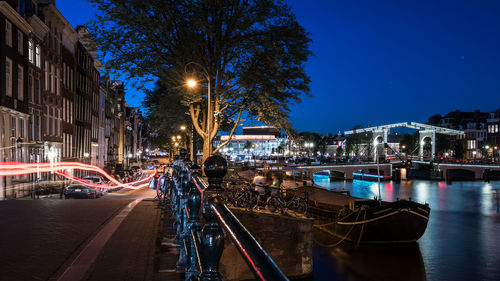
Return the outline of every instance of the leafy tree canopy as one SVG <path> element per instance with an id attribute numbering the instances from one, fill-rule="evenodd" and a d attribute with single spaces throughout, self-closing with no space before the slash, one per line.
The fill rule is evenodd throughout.
<path id="1" fill-rule="evenodd" d="M 291 104 L 301 102 L 301 95 L 307 95 L 310 78 L 305 74 L 304 63 L 312 53 L 309 48 L 311 41 L 307 32 L 298 22 L 288 6 L 280 0 L 141 0 L 89 0 L 103 13 L 88 27 L 101 50 L 106 69 L 113 71 L 125 71 L 128 77 L 140 82 L 155 76 L 171 90 L 181 92 L 182 102 L 188 107 L 195 129 L 204 140 L 204 152 L 223 123 L 232 125 L 231 135 L 237 125 L 244 109 L 256 120 L 288 130 L 291 126 L 288 120 Z M 208 118 L 199 118 L 203 114 L 207 114 L 205 97 L 209 86 L 211 90 L 210 111 L 215 118 L 208 124 Z M 190 92 L 184 85 L 188 76 L 202 84 Z M 166 97 L 156 102 L 166 104 L 170 100 Z M 208 136 L 208 125 L 211 129 Z"/>

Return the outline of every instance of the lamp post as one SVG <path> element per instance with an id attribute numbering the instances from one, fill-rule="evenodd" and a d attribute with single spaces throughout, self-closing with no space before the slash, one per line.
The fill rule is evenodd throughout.
<path id="1" fill-rule="evenodd" d="M 489 145 L 485 145 L 484 148 L 485 153 L 486 151 L 486 157 L 484 158 L 488 159 L 490 146 Z"/>
<path id="2" fill-rule="evenodd" d="M 378 142 L 377 138 L 375 138 L 374 143 L 376 159 L 377 167 L 377 174 L 378 190 L 378 194 L 379 204 L 381 204 L 381 194 L 380 177 L 380 173 L 379 160 L 378 151 L 378 146 L 379 142 Z"/>
<path id="3" fill-rule="evenodd" d="M 200 67 L 203 71 L 208 83 L 208 91 L 207 100 L 208 104 L 207 117 L 207 125 L 208 147 L 208 157 L 212 156 L 211 155 L 211 102 L 211 84 L 210 77 L 207 70 L 201 65 L 197 63 L 193 62 L 189 62 L 191 63 L 186 64 L 186 68 L 189 64 L 194 64 Z M 194 88 L 197 84 L 196 80 L 190 79 L 187 82 L 187 86 L 191 88 Z"/>

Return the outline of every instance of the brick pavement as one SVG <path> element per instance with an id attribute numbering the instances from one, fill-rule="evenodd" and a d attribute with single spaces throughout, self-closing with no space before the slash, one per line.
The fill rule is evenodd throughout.
<path id="1" fill-rule="evenodd" d="M 111 200 L 107 201 L 95 200 L 9 200 L 0 203 L 0 280 L 16 281 L 21 280 L 47 280 L 67 264 L 68 260 L 79 251 L 104 223 L 116 214 L 129 200 Z"/>
<path id="2" fill-rule="evenodd" d="M 158 243 L 159 226 L 161 211 L 158 207 L 158 203 L 150 199 L 143 201 L 132 210 L 132 211 L 125 219 L 98 256 L 92 268 L 87 273 L 85 280 L 99 281 L 104 280 L 156 280 L 155 257 Z"/>
<path id="3" fill-rule="evenodd" d="M 172 219 L 168 211 L 164 213 L 152 199 L 154 192 L 146 188 L 135 192 L 125 192 L 95 200 L 16 200 L 0 202 L 0 280 L 57 280 L 87 244 L 125 205 L 135 198 L 146 198 L 130 212 L 98 255 L 95 262 L 85 276 L 85 280 L 181 280 L 184 276 L 175 272 L 175 265 L 178 256 L 176 248 L 160 246 L 161 239 L 174 237 L 175 232 Z M 159 222 L 164 217 L 166 222 Z"/>

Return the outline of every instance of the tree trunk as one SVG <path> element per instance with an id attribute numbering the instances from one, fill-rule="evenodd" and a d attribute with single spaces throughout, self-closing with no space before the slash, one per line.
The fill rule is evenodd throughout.
<path id="1" fill-rule="evenodd" d="M 203 149 L 202 164 L 203 164 L 205 160 L 210 156 L 208 154 L 210 142 L 208 136 L 207 138 L 203 138 Z"/>

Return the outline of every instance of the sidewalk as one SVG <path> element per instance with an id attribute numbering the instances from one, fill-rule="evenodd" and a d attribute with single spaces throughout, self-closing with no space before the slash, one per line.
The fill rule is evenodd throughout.
<path id="1" fill-rule="evenodd" d="M 158 208 L 158 203 L 150 199 L 140 202 L 125 219 L 104 247 L 97 257 L 95 262 L 86 275 L 85 280 L 158 280 L 158 270 L 155 262 L 157 254 L 158 245 L 159 223 L 161 215 L 161 209 Z"/>

